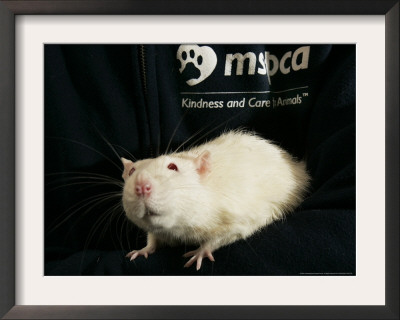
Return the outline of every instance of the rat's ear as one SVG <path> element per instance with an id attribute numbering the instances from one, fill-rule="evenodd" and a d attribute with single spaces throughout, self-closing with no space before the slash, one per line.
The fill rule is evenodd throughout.
<path id="1" fill-rule="evenodd" d="M 122 176 L 125 181 L 126 179 L 129 175 L 130 170 L 134 167 L 134 163 L 133 162 L 122 157 L 121 156 L 121 160 L 124 166 L 124 170 Z"/>
<path id="2" fill-rule="evenodd" d="M 210 157 L 211 155 L 209 151 L 208 150 L 204 150 L 195 160 L 194 159 L 197 172 L 202 176 L 204 176 L 210 172 L 211 170 L 211 166 Z"/>

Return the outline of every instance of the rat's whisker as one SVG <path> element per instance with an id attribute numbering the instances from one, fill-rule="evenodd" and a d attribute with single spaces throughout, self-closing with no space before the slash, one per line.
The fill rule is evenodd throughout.
<path id="1" fill-rule="evenodd" d="M 136 157 L 134 157 L 132 153 L 131 153 L 125 148 L 121 146 L 116 144 L 112 144 L 112 145 L 117 147 L 121 149 L 128 154 L 131 159 L 135 162 L 137 161 Z"/>
<path id="2" fill-rule="evenodd" d="M 169 151 L 170 146 L 176 133 L 184 119 L 188 112 L 188 110 L 187 109 L 183 115 L 182 115 L 180 120 L 176 126 L 172 134 L 168 144 L 166 148 L 165 154 L 166 153 L 170 152 Z"/>
<path id="3" fill-rule="evenodd" d="M 122 171 L 121 166 L 116 164 L 116 163 L 104 154 L 96 149 L 82 142 L 67 138 L 61 137 L 48 136 L 45 138 L 51 139 L 55 139 L 62 140 L 68 142 L 74 143 L 78 145 L 82 146 L 100 155 L 105 159 L 107 160 L 120 171 Z"/>
<path id="4" fill-rule="evenodd" d="M 85 212 L 89 212 L 94 208 L 92 207 L 88 207 L 95 203 L 94 207 L 95 207 L 105 201 L 112 199 L 119 198 L 123 195 L 119 192 L 112 193 L 108 192 L 106 193 L 98 194 L 91 197 L 85 199 L 72 206 L 68 209 L 49 226 L 47 232 L 50 233 L 54 231 L 71 218 L 78 213 L 81 213 L 82 210 L 87 207 L 90 208 L 82 214 L 81 219 L 85 214 Z M 67 215 L 66 214 L 73 209 L 73 211 Z M 62 222 L 58 222 L 61 218 Z M 57 223 L 54 227 L 53 225 Z M 80 204 L 85 203 L 82 205 Z"/>

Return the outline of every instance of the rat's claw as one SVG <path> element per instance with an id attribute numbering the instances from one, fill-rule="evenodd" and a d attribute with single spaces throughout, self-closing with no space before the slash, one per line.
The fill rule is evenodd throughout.
<path id="1" fill-rule="evenodd" d="M 193 250 L 195 251 L 191 251 L 184 254 L 183 257 L 188 257 L 193 256 L 197 253 L 198 250 Z M 193 259 L 195 257 L 191 258 Z"/>
<path id="2" fill-rule="evenodd" d="M 147 259 L 149 254 L 151 254 L 156 250 L 152 247 L 147 247 L 146 245 L 146 247 L 140 250 L 134 250 L 130 252 L 125 256 L 128 258 L 130 258 L 130 262 L 131 261 L 135 260 L 138 256 L 143 256 Z"/>
<path id="3" fill-rule="evenodd" d="M 195 260 L 196 256 L 194 256 L 183 266 L 186 268 L 190 267 L 193 263 Z"/>
<path id="4" fill-rule="evenodd" d="M 215 261 L 211 251 L 207 249 L 200 247 L 199 249 L 185 253 L 183 256 L 188 257 L 192 256 L 190 260 L 184 265 L 185 268 L 190 267 L 197 259 L 196 270 L 199 270 L 201 267 L 203 258 L 206 257 L 211 261 Z"/>
<path id="5" fill-rule="evenodd" d="M 128 253 L 126 257 L 130 257 L 130 261 L 132 261 L 136 259 L 139 255 L 144 255 L 139 251 L 135 250 L 133 251 L 129 253 Z"/>

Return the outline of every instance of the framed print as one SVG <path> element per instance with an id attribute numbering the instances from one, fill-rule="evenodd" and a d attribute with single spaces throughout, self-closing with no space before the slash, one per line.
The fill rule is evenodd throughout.
<path id="1" fill-rule="evenodd" d="M 255 1 L 245 5 L 242 1 L 191 2 L 171 1 L 98 1 L 1 1 L 1 47 L 0 52 L 1 76 L 2 136 L 1 265 L 1 315 L 6 318 L 327 318 L 398 319 L 398 115 L 398 33 L 399 1 Z"/>

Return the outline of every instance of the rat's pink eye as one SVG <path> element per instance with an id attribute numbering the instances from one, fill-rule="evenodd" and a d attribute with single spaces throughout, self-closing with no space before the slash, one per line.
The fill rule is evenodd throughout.
<path id="1" fill-rule="evenodd" d="M 178 167 L 173 163 L 171 163 L 168 165 L 168 169 L 176 171 L 178 171 Z"/>
<path id="2" fill-rule="evenodd" d="M 135 170 L 135 169 L 133 166 L 130 170 L 128 175 L 131 176 Z"/>

